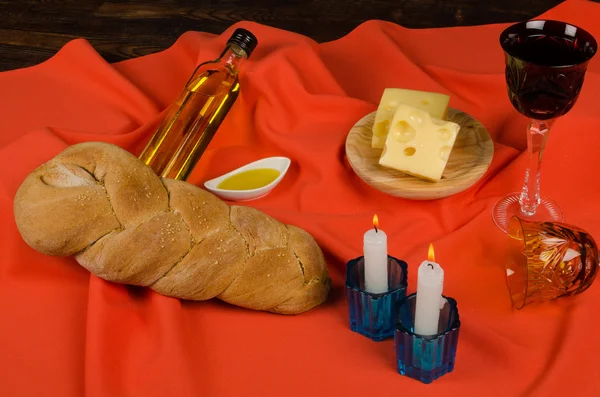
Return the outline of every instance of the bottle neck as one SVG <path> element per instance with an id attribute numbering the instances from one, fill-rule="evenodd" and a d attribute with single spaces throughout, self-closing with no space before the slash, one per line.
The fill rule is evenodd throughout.
<path id="1" fill-rule="evenodd" d="M 228 44 L 224 50 L 221 54 L 219 58 L 220 62 L 224 63 L 234 70 L 237 69 L 241 61 L 248 58 L 247 52 L 235 44 Z"/>

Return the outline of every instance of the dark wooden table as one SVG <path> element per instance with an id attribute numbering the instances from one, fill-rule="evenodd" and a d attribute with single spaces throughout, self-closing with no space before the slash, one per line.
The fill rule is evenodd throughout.
<path id="1" fill-rule="evenodd" d="M 112 62 L 155 52 L 170 46 L 184 32 L 192 30 L 220 33 L 237 21 L 248 20 L 304 34 L 320 42 L 332 40 L 343 36 L 365 20 L 376 19 L 391 21 L 410 28 L 444 27 L 518 21 L 531 18 L 559 4 L 561 0 L 490 0 L 486 3 L 481 0 L 188 0 L 125 1 L 76 0 L 0 0 L 0 71 L 33 65 L 50 57 L 67 42 L 78 37 L 86 38 L 106 60 Z"/>

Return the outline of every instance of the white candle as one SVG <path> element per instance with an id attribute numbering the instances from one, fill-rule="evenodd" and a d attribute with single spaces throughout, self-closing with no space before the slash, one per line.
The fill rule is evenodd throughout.
<path id="1" fill-rule="evenodd" d="M 426 336 L 436 335 L 438 332 L 438 327 L 440 311 L 443 306 L 442 296 L 444 277 L 444 272 L 440 265 L 434 262 L 433 246 L 430 244 L 429 253 L 429 260 L 423 261 L 418 270 L 418 276 L 416 302 L 415 312 L 414 329 L 415 334 Z"/>
<path id="2" fill-rule="evenodd" d="M 374 229 L 368 230 L 364 235 L 364 269 L 365 291 L 372 293 L 384 293 L 388 291 L 388 276 L 387 267 L 388 263 L 387 254 L 387 236 L 382 230 L 378 229 L 378 219 L 376 214 L 373 219 Z"/>

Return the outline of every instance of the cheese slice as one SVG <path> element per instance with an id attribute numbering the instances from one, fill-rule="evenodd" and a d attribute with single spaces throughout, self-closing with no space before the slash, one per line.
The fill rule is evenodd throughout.
<path id="1" fill-rule="evenodd" d="M 384 149 L 379 161 L 380 165 L 392 168 L 414 176 L 436 182 L 440 180 L 446 165 L 460 128 L 457 123 L 432 118 L 428 112 L 401 103 L 395 112 L 385 144 Z"/>
<path id="2" fill-rule="evenodd" d="M 373 126 L 372 147 L 381 149 L 384 147 L 390 124 L 397 108 L 400 103 L 408 105 L 427 112 L 433 117 L 439 119 L 445 119 L 450 98 L 448 95 L 428 92 L 394 88 L 386 88 L 380 101 Z"/>

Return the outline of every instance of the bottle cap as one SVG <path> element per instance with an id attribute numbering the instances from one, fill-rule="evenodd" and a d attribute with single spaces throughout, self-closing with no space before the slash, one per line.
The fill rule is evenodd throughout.
<path id="1" fill-rule="evenodd" d="M 234 31 L 234 32 L 226 44 L 235 44 L 245 51 L 248 57 L 249 57 L 258 43 L 257 38 L 249 31 L 245 29 L 239 28 Z"/>

